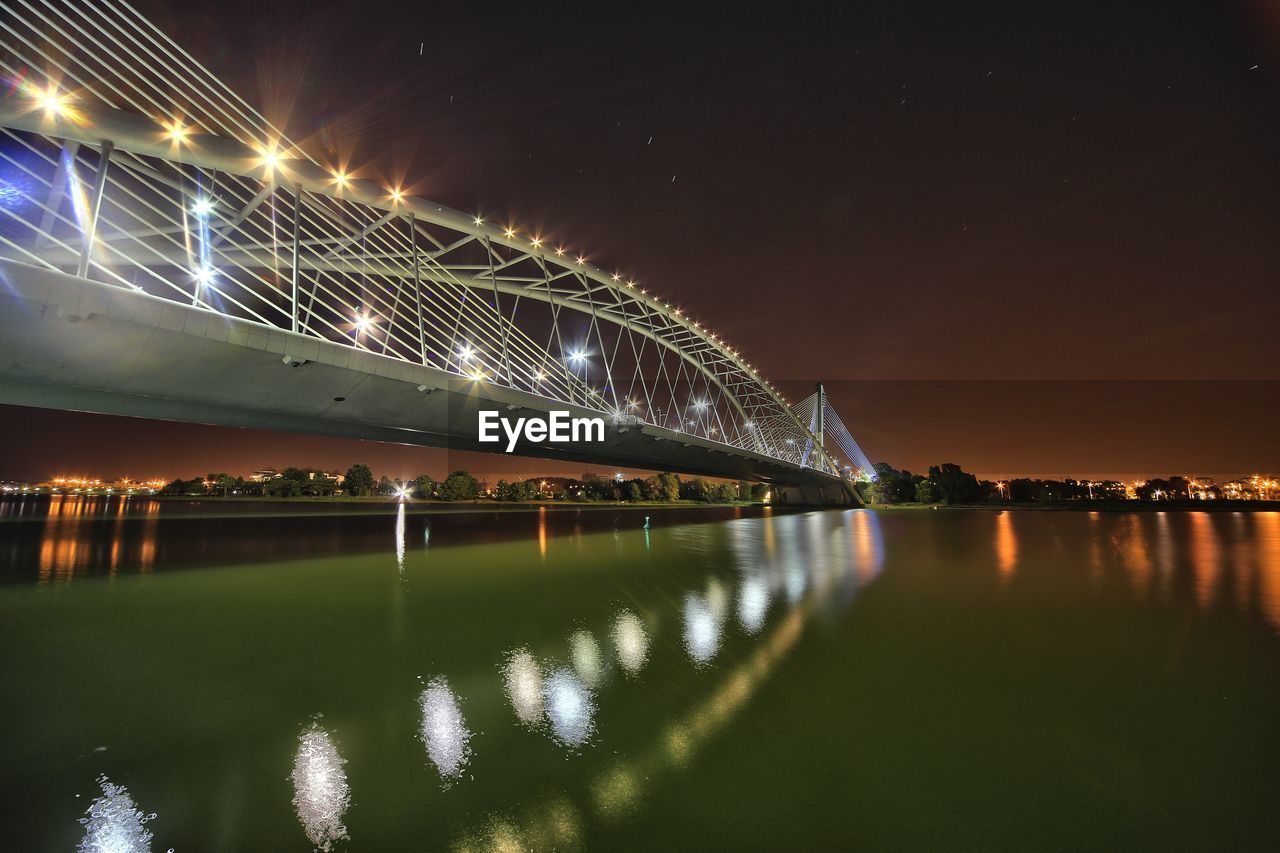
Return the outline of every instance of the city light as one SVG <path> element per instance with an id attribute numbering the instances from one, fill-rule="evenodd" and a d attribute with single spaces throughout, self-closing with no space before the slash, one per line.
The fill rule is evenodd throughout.
<path id="1" fill-rule="evenodd" d="M 358 315 L 353 318 L 353 326 L 357 336 L 370 329 L 374 324 L 374 319 L 367 313 Z"/>
<path id="2" fill-rule="evenodd" d="M 203 266 L 193 272 L 193 276 L 198 283 L 203 287 L 208 286 L 213 282 L 216 270 L 209 266 Z"/>
<path id="3" fill-rule="evenodd" d="M 516 231 L 508 226 L 504 231 L 504 235 L 508 238 L 514 238 Z"/>
<path id="4" fill-rule="evenodd" d="M 459 356 L 461 361 L 465 362 L 469 361 L 473 358 L 474 354 L 473 348 L 468 344 L 459 348 Z"/>
<path id="5" fill-rule="evenodd" d="M 37 100 L 39 107 L 50 117 L 60 117 L 65 115 L 68 110 L 65 96 L 57 90 L 56 86 L 50 84 L 45 90 L 38 95 Z"/>
<path id="6" fill-rule="evenodd" d="M 214 201 L 207 197 L 198 197 L 190 209 L 191 214 L 196 217 L 201 219 L 206 218 L 212 213 L 214 206 Z"/>
<path id="7" fill-rule="evenodd" d="M 389 196 L 392 202 L 397 204 L 401 202 L 403 198 L 403 192 L 399 187 L 389 189 Z"/>
<path id="8" fill-rule="evenodd" d="M 575 350 L 570 353 L 569 357 L 570 361 L 577 363 L 585 361 L 588 355 L 582 350 Z"/>
<path id="9" fill-rule="evenodd" d="M 168 127 L 166 136 L 171 141 L 180 145 L 187 141 L 189 130 L 180 120 L 174 120 Z"/>
<path id="10" fill-rule="evenodd" d="M 281 164 L 281 156 L 278 150 L 273 146 L 269 146 L 262 149 L 261 154 L 260 163 L 266 170 L 270 174 L 275 172 Z"/>
<path id="11" fill-rule="evenodd" d="M 476 226 L 479 226 L 483 224 L 484 220 L 481 216 L 476 216 L 473 221 Z"/>
<path id="12" fill-rule="evenodd" d="M 333 173 L 333 182 L 341 189 L 345 189 L 349 182 L 349 177 L 342 171 L 336 169 Z"/>

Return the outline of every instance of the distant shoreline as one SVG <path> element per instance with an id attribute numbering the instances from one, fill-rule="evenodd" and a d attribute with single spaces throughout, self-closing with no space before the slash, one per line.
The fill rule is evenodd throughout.
<path id="1" fill-rule="evenodd" d="M 1280 501 L 1242 500 L 1202 501 L 1198 500 L 1146 501 L 1075 501 L 1043 504 L 1034 502 L 987 504 L 957 504 L 953 505 L 912 503 L 892 504 L 867 504 L 868 508 L 880 511 L 956 510 L 1078 512 L 1154 512 L 1177 511 L 1212 512 L 1280 512 Z"/>
<path id="2" fill-rule="evenodd" d="M 586 501 L 564 500 L 529 501 L 501 501 L 493 499 L 478 499 L 450 501 L 433 499 L 407 498 L 402 500 L 391 496 L 293 496 L 289 497 L 252 495 L 169 495 L 138 493 L 104 492 L 57 493 L 34 492 L 1 494 L 0 499 L 26 497 L 77 497 L 110 498 L 122 497 L 151 500 L 167 503 L 222 503 L 313 504 L 332 505 L 351 504 L 371 506 L 382 506 L 402 503 L 411 508 L 454 509 L 465 510 L 478 508 L 519 510 L 600 508 L 605 509 L 633 508 L 640 509 L 769 506 L 758 502 L 742 501 L 725 502 L 707 502 L 690 500 L 670 502 L 648 501 Z"/>

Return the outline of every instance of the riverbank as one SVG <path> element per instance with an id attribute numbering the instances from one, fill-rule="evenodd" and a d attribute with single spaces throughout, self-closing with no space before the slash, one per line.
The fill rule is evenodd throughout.
<path id="1" fill-rule="evenodd" d="M 1058 503 L 1045 503 L 945 504 L 904 503 L 900 504 L 867 504 L 868 508 L 884 512 L 931 510 L 977 510 L 1000 511 L 1005 510 L 1059 512 L 1155 512 L 1178 511 L 1211 512 L 1280 512 L 1280 501 L 1210 501 L 1192 500 L 1170 501 L 1135 501 L 1077 501 Z"/>
<path id="2" fill-rule="evenodd" d="M 711 502 L 684 500 L 671 502 L 659 501 L 587 501 L 565 500 L 525 501 L 501 501 L 493 499 L 460 500 L 450 501 L 434 499 L 408 498 L 399 499 L 393 496 L 353 496 L 344 494 L 332 496 L 208 495 L 175 495 L 97 491 L 65 492 L 40 491 L 2 494 L 0 499 L 46 498 L 53 497 L 72 498 L 131 498 L 164 502 L 191 503 L 200 502 L 223 503 L 319 504 L 323 505 L 356 504 L 381 506 L 392 503 L 401 502 L 411 507 L 455 508 L 469 510 L 488 508 L 536 509 L 541 507 L 578 509 L 594 507 L 607 508 L 669 508 L 750 506 L 760 503 L 751 501 L 721 501 Z"/>
<path id="3" fill-rule="evenodd" d="M 383 506 L 389 504 L 402 503 L 411 509 L 454 510 L 460 511 L 493 510 L 531 511 L 546 508 L 555 509 L 682 508 L 751 506 L 753 502 L 717 502 L 687 501 L 664 502 L 652 501 L 541 501 L 523 502 L 486 499 L 451 501 L 411 498 L 400 499 L 384 496 L 335 496 L 329 497 L 307 496 L 285 497 L 263 496 L 193 496 L 156 495 L 144 497 L 153 500 L 172 502 L 251 503 L 298 504 L 312 503 L 325 504 L 358 504 Z"/>
<path id="4" fill-rule="evenodd" d="M 762 504 L 687 501 L 673 502 L 578 502 L 574 501 L 504 502 L 491 500 L 447 501 L 377 497 L 334 497 L 189 496 L 74 494 L 46 495 L 0 495 L 0 523 L 40 522 L 52 513 L 90 518 L 151 517 L 215 519 L 249 517 L 267 518 L 312 517 L 379 517 L 399 511 L 411 516 L 492 516 L 498 514 L 516 516 L 578 516 L 608 512 L 640 516 L 653 512 L 655 525 L 675 517 L 687 520 L 734 511 L 743 512 L 761 509 Z"/>

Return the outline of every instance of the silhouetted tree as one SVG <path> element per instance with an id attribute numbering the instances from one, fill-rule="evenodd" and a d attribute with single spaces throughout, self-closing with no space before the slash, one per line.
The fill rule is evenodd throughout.
<path id="1" fill-rule="evenodd" d="M 350 495 L 371 495 L 375 486 L 374 477 L 369 467 L 364 464 L 355 464 L 349 468 L 345 475 L 344 482 L 344 488 Z"/>
<path id="2" fill-rule="evenodd" d="M 898 471 L 884 461 L 873 465 L 874 475 L 865 495 L 872 503 L 893 504 L 915 500 L 915 487 L 912 474 L 907 470 Z"/>
<path id="3" fill-rule="evenodd" d="M 440 498 L 444 500 L 475 500 L 479 493 L 479 484 L 475 477 L 465 471 L 456 471 L 449 474 L 438 490 Z"/>
<path id="4" fill-rule="evenodd" d="M 669 472 L 665 472 L 654 475 L 645 481 L 645 486 L 648 493 L 647 498 L 654 501 L 673 502 L 680 500 L 681 482 L 678 476 Z"/>
<path id="5" fill-rule="evenodd" d="M 412 481 L 412 487 L 415 494 L 424 499 L 429 499 L 433 497 L 435 492 L 436 484 L 433 478 L 425 474 L 421 474 Z"/>
<path id="6" fill-rule="evenodd" d="M 679 488 L 679 495 L 682 499 L 694 501 L 707 501 L 711 499 L 711 494 L 709 490 L 707 482 L 700 478 L 696 478 L 691 480 L 681 482 Z"/>
<path id="7" fill-rule="evenodd" d="M 915 485 L 915 500 L 922 503 L 937 503 L 940 499 L 940 492 L 937 486 L 932 480 L 921 478 Z"/>
<path id="8" fill-rule="evenodd" d="M 943 500 L 950 504 L 977 503 L 982 495 L 976 477 L 963 471 L 960 466 L 953 463 L 944 463 L 939 466 L 930 466 L 929 471 L 929 478 L 937 487 Z"/>

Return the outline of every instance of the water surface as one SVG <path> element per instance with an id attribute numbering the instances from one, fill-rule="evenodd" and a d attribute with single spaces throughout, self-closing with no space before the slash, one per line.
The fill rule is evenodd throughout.
<path id="1" fill-rule="evenodd" d="M 70 850 L 86 835 L 79 820 L 106 785 L 122 786 L 157 850 L 687 849 L 1272 847 L 1280 752 L 1280 514 L 800 511 L 733 510 L 425 513 L 391 504 L 347 513 L 324 507 L 236 509 L 47 499 L 0 512 L 0 719 L 5 850 Z"/>

